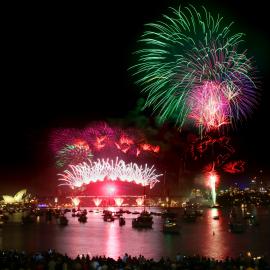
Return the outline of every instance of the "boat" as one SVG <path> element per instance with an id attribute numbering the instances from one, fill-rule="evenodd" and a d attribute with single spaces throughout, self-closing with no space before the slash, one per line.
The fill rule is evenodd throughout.
<path id="1" fill-rule="evenodd" d="M 121 226 L 125 225 L 125 218 L 124 217 L 120 217 L 119 220 L 119 225 Z"/>
<path id="2" fill-rule="evenodd" d="M 46 212 L 46 218 L 45 216 L 46 221 L 52 221 L 52 212 L 50 210 Z"/>
<path id="3" fill-rule="evenodd" d="M 86 223 L 87 221 L 87 216 L 82 214 L 81 216 L 80 214 L 80 218 L 79 216 L 78 221 L 82 223 Z"/>
<path id="4" fill-rule="evenodd" d="M 220 209 L 222 207 L 220 205 L 216 204 L 213 205 L 209 208 L 215 208 Z"/>
<path id="5" fill-rule="evenodd" d="M 230 231 L 233 233 L 243 233 L 245 230 L 244 224 L 240 222 L 230 222 L 229 225 Z"/>
<path id="6" fill-rule="evenodd" d="M 196 213 L 195 209 L 191 208 L 185 208 L 183 216 L 183 220 L 186 222 L 195 222 L 198 216 Z"/>
<path id="7" fill-rule="evenodd" d="M 184 215 L 183 216 L 183 220 L 186 222 L 195 222 L 197 218 L 197 216 L 195 215 L 190 214 L 186 214 Z"/>
<path id="8" fill-rule="evenodd" d="M 180 229 L 179 225 L 177 223 L 176 219 L 166 218 L 163 225 L 162 231 L 165 233 L 169 233 L 178 234 Z"/>
<path id="9" fill-rule="evenodd" d="M 250 219 L 252 216 L 253 215 L 249 212 L 245 212 L 243 216 L 244 219 Z"/>
<path id="10" fill-rule="evenodd" d="M 22 223 L 25 224 L 33 224 L 35 221 L 36 217 L 33 215 L 29 215 L 31 214 L 24 216 L 22 218 Z"/>
<path id="11" fill-rule="evenodd" d="M 152 228 L 153 222 L 153 217 L 147 211 L 143 211 L 137 218 L 133 219 L 132 220 L 132 227 L 137 228 Z"/>
<path id="12" fill-rule="evenodd" d="M 120 218 L 123 214 L 119 212 L 115 212 L 117 213 L 114 213 L 114 215 L 116 218 Z"/>
<path id="13" fill-rule="evenodd" d="M 251 215 L 248 221 L 250 223 L 248 224 L 252 226 L 256 226 L 260 225 L 260 224 L 256 216 L 255 215 Z"/>
<path id="14" fill-rule="evenodd" d="M 9 220 L 9 216 L 5 214 L 0 214 L 0 221 L 5 222 L 7 222 Z"/>
<path id="15" fill-rule="evenodd" d="M 164 219 L 169 218 L 176 218 L 177 216 L 177 214 L 173 212 L 172 212 L 168 209 L 165 210 L 165 211 L 161 213 L 162 218 L 166 218 Z"/>
<path id="16" fill-rule="evenodd" d="M 195 210 L 196 215 L 198 216 L 202 216 L 204 211 L 202 211 L 204 210 L 199 208 Z"/>
<path id="17" fill-rule="evenodd" d="M 105 212 L 104 210 L 103 220 L 106 222 L 110 222 L 114 221 L 115 218 L 114 217 L 111 211 L 106 210 Z"/>
<path id="18" fill-rule="evenodd" d="M 243 233 L 245 230 L 245 226 L 244 224 L 246 223 L 242 215 L 237 207 L 233 207 L 231 210 L 230 215 L 229 228 L 232 233 Z"/>
<path id="19" fill-rule="evenodd" d="M 68 225 L 68 219 L 64 216 L 60 216 L 59 219 L 58 223 L 59 221 L 59 225 L 64 226 Z"/>

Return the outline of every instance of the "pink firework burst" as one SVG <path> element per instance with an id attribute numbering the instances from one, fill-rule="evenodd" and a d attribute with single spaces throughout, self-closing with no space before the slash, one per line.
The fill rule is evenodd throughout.
<path id="1" fill-rule="evenodd" d="M 158 154 L 161 148 L 157 145 L 152 145 L 148 143 L 143 133 L 136 129 L 124 129 L 112 126 L 111 126 L 105 122 L 95 122 L 83 129 L 58 129 L 52 132 L 50 143 L 54 154 L 55 154 L 57 167 L 61 168 L 70 165 L 75 165 L 85 161 L 90 158 L 94 157 L 95 159 L 102 157 L 114 158 L 116 155 L 126 159 L 126 157 L 145 157 Z"/>
<path id="2" fill-rule="evenodd" d="M 202 130 L 209 131 L 218 129 L 223 126 L 231 123 L 230 114 L 230 99 L 226 95 L 225 87 L 222 83 L 207 81 L 201 85 L 194 88 L 188 98 L 188 105 L 190 108 L 189 118 L 194 120 L 196 125 Z"/>
<path id="3" fill-rule="evenodd" d="M 81 132 L 83 137 L 92 145 L 94 150 L 99 151 L 100 151 L 111 146 L 112 143 L 115 139 L 116 133 L 116 129 L 111 127 L 105 122 L 94 122 L 86 128 Z"/>
<path id="4" fill-rule="evenodd" d="M 60 151 L 67 145 L 84 145 L 88 144 L 83 140 L 83 137 L 81 131 L 77 129 L 69 129 L 65 128 L 67 129 L 57 129 L 52 132 L 50 137 L 50 144 L 51 148 L 54 153 L 58 153 Z"/>

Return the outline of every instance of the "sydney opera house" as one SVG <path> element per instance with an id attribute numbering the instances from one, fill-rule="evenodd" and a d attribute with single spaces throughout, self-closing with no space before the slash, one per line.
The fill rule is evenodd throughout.
<path id="1" fill-rule="evenodd" d="M 9 204 L 20 203 L 24 202 L 24 200 L 26 196 L 27 190 L 25 189 L 23 189 L 19 191 L 13 196 L 7 195 L 3 195 L 3 200 L 0 202 L 4 204 Z"/>

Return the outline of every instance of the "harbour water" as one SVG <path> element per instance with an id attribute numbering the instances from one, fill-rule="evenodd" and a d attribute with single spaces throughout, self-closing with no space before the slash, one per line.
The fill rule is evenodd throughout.
<path id="1" fill-rule="evenodd" d="M 87 223 L 79 223 L 77 217 L 72 217 L 71 212 L 65 213 L 69 220 L 68 226 L 62 227 L 57 224 L 55 220 L 50 223 L 46 223 L 44 217 L 37 217 L 37 224 L 21 224 L 21 213 L 12 214 L 8 223 L 4 224 L 0 229 L 0 249 L 13 249 L 29 251 L 39 251 L 50 249 L 54 249 L 62 253 L 67 253 L 71 258 L 81 254 L 98 255 L 103 255 L 115 258 L 126 253 L 136 256 L 141 254 L 148 258 L 160 259 L 162 256 L 167 257 L 174 258 L 178 252 L 184 255 L 188 255 L 199 254 L 204 256 L 222 259 L 228 256 L 234 257 L 249 250 L 253 256 L 259 256 L 264 255 L 269 261 L 270 255 L 270 208 L 259 208 L 257 211 L 257 216 L 260 223 L 258 226 L 252 226 L 247 223 L 245 232 L 237 234 L 231 233 L 228 226 L 229 218 L 229 210 L 205 209 L 203 215 L 197 218 L 196 222 L 184 222 L 182 218 L 183 213 L 182 209 L 175 210 L 178 214 L 178 221 L 180 225 L 180 233 L 176 235 L 165 234 L 161 231 L 163 220 L 161 216 L 154 216 L 153 220 L 154 222 L 152 229 L 134 229 L 131 224 L 132 220 L 137 215 L 129 214 L 124 214 L 126 221 L 125 226 L 119 226 L 118 220 L 111 222 L 104 222 L 102 216 L 102 210 L 98 213 L 94 212 L 88 213 L 88 219 Z M 148 211 L 156 212 L 160 212 L 162 209 L 154 208 L 147 208 Z M 140 211 L 143 209 L 137 208 L 129 208 L 130 211 Z M 212 219 L 215 214 L 219 214 L 219 220 Z"/>

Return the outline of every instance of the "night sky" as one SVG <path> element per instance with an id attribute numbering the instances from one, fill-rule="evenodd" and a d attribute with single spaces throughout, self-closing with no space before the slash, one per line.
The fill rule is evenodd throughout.
<path id="1" fill-rule="evenodd" d="M 192 1 L 128 0 L 130 1 L 91 1 L 89 6 L 78 6 L 74 4 L 52 5 L 14 5 L 5 7 L 1 35 L 2 48 L 1 53 L 2 74 L 1 79 L 1 120 L 0 185 L 1 191 L 12 193 L 25 186 L 36 191 L 49 183 L 53 186 L 57 184 L 54 168 L 53 156 L 48 147 L 49 134 L 53 128 L 68 127 L 82 128 L 92 121 L 114 118 L 125 118 L 128 112 L 134 109 L 140 94 L 128 69 L 134 62 L 133 52 L 138 48 L 136 42 L 143 31 L 144 24 L 161 18 L 161 14 L 166 14 L 169 6 L 176 7 L 192 3 L 198 6 L 203 5 L 212 12 L 222 14 L 227 22 L 235 21 L 235 29 L 246 33 L 246 47 L 250 56 L 254 57 L 259 71 L 261 86 L 261 102 L 250 120 L 230 134 L 237 140 L 239 150 L 248 160 L 253 173 L 257 167 L 269 172 L 269 122 L 270 110 L 269 81 L 270 69 L 269 52 L 270 44 L 268 24 L 269 17 L 267 5 L 262 0 L 254 1 L 250 4 L 246 1 Z"/>

